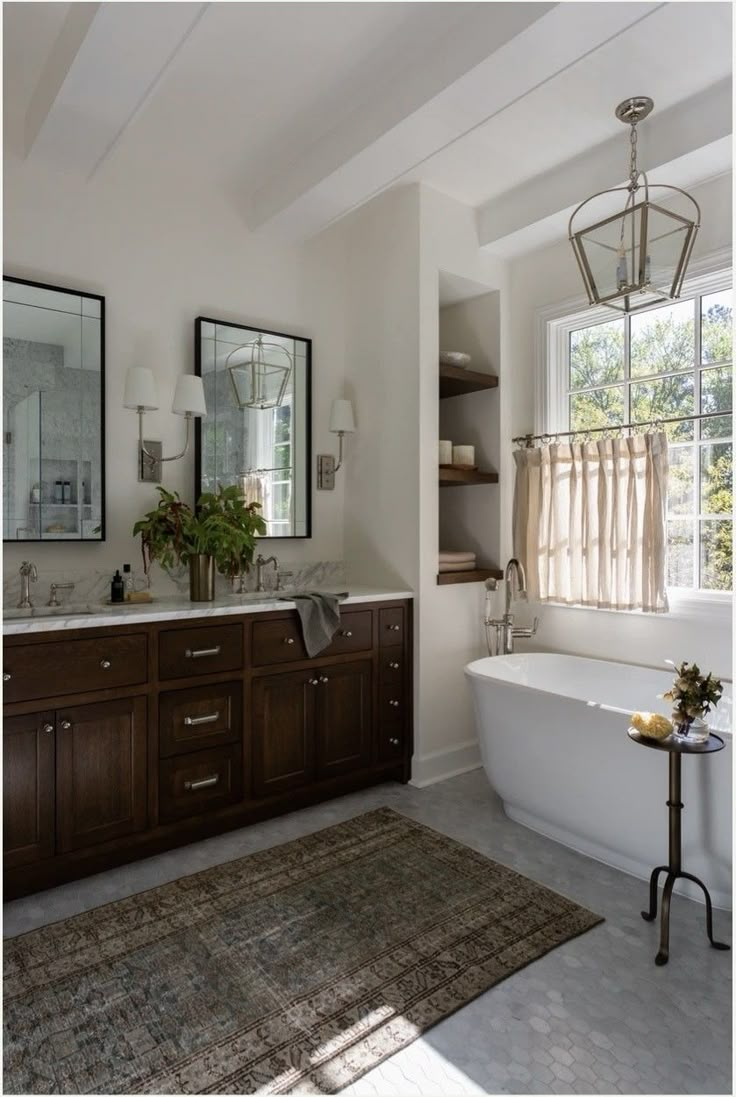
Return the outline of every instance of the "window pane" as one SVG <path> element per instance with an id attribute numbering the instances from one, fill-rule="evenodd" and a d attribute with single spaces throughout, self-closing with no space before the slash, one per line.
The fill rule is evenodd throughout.
<path id="1" fill-rule="evenodd" d="M 606 385 L 624 378 L 624 319 L 611 321 L 571 332 L 570 337 L 570 390 Z"/>
<path id="2" fill-rule="evenodd" d="M 637 377 L 692 369 L 694 365 L 694 302 L 690 301 L 658 308 L 631 317 L 631 377 Z"/>
<path id="3" fill-rule="evenodd" d="M 722 366 L 701 371 L 701 411 L 705 413 L 713 413 L 721 411 L 730 411 L 732 406 L 732 366 Z M 732 425 L 731 416 L 725 416 L 719 419 L 703 421 L 701 428 L 701 437 L 710 438 L 730 436 L 732 432 Z"/>
<path id="4" fill-rule="evenodd" d="M 732 590 L 732 521 L 712 519 L 700 522 L 700 552 L 701 588 L 709 590 Z"/>
<path id="5" fill-rule="evenodd" d="M 730 361 L 732 356 L 732 293 L 730 290 L 703 296 L 702 301 L 702 359 L 703 363 L 712 362 Z"/>
<path id="6" fill-rule="evenodd" d="M 702 446 L 700 465 L 701 489 L 701 513 L 730 514 L 732 510 L 732 443 L 716 443 Z"/>
<path id="7" fill-rule="evenodd" d="M 694 413 L 694 380 L 691 374 L 651 381 L 631 384 L 631 418 L 633 422 L 644 422 L 652 420 L 683 416 Z M 692 420 L 681 423 L 669 425 L 666 432 L 671 440 L 687 440 L 693 437 Z"/>
<path id="8" fill-rule="evenodd" d="M 580 430 L 611 425 L 621 425 L 624 421 L 624 386 L 615 386 L 570 396 L 570 430 Z"/>
<path id="9" fill-rule="evenodd" d="M 693 567 L 693 528 L 694 524 L 692 519 L 686 520 L 678 519 L 667 522 L 668 554 L 668 571 L 667 586 L 686 587 L 692 588 L 694 582 Z"/>
<path id="10" fill-rule="evenodd" d="M 667 509 L 669 515 L 692 515 L 694 511 L 694 500 L 693 449 L 692 445 L 672 447 L 669 454 L 669 476 Z"/>

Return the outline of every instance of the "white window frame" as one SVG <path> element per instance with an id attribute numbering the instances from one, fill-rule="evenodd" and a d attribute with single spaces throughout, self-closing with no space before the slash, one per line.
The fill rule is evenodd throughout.
<path id="1" fill-rule="evenodd" d="M 569 339 L 571 331 L 615 319 L 615 314 L 605 306 L 591 308 L 583 297 L 577 297 L 538 311 L 535 336 L 536 373 L 535 378 L 535 434 L 569 430 L 567 371 Z M 682 288 L 681 299 L 707 294 L 732 287 L 732 249 L 721 249 L 690 265 L 688 277 Z M 730 619 L 733 603 L 733 592 L 691 590 L 683 588 L 667 588 L 671 614 L 680 616 Z"/>

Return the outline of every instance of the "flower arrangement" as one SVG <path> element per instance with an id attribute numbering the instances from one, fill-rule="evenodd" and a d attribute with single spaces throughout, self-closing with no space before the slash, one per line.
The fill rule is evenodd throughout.
<path id="1" fill-rule="evenodd" d="M 679 666 L 667 660 L 675 668 L 676 674 L 671 689 L 661 695 L 663 699 L 674 703 L 672 718 L 673 724 L 678 725 L 681 734 L 686 735 L 693 722 L 708 714 L 711 708 L 717 706 L 723 693 L 722 682 L 709 673 L 705 676 L 701 674 L 699 667 L 694 663 L 690 665 L 684 661 Z"/>

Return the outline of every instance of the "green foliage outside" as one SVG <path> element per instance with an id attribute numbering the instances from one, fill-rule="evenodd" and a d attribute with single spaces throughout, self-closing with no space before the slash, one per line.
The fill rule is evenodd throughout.
<path id="1" fill-rule="evenodd" d="M 732 381 L 732 308 L 724 303 L 725 293 L 704 298 L 701 335 L 700 412 L 724 412 L 724 416 L 701 422 L 699 437 L 693 420 L 664 427 L 671 443 L 668 532 L 670 585 L 719 590 L 732 590 Z M 695 340 L 692 302 L 683 302 L 631 317 L 630 374 L 630 420 L 637 423 L 695 414 Z M 621 318 L 570 333 L 570 427 L 576 431 L 627 422 L 625 391 L 625 320 Z M 693 574 L 693 537 L 699 542 L 700 577 Z"/>

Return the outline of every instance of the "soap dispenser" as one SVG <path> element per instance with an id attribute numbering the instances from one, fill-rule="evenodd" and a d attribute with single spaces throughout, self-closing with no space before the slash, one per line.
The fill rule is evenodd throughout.
<path id="1" fill-rule="evenodd" d="M 118 568 L 113 578 L 111 584 L 111 595 L 110 599 L 111 603 L 123 603 L 125 599 L 125 588 L 123 579 Z"/>

